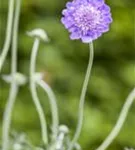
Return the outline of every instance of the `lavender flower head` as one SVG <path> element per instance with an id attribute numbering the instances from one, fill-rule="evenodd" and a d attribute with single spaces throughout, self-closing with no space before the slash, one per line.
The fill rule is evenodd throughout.
<path id="1" fill-rule="evenodd" d="M 87 43 L 91 42 L 99 37 L 105 32 L 109 31 L 109 26 L 112 21 L 112 19 L 110 11 L 110 7 L 106 4 L 105 4 L 104 0 L 73 0 L 72 2 L 68 2 L 66 5 L 66 9 L 64 9 L 62 13 L 63 15 L 62 19 L 61 20 L 65 27 L 70 33 L 70 37 L 72 40 L 76 39 L 80 39 L 83 41 L 81 42 Z"/>

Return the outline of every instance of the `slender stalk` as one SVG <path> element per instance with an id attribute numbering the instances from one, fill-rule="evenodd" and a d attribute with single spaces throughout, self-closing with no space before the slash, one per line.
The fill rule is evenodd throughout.
<path id="1" fill-rule="evenodd" d="M 16 96 L 18 92 L 18 86 L 17 88 L 15 84 L 11 84 L 9 96 L 8 101 L 6 105 L 6 106 L 3 118 L 2 131 L 2 150 L 8 150 L 9 144 L 9 134 L 10 130 L 11 118 L 13 107 L 13 106 L 15 102 Z"/>
<path id="2" fill-rule="evenodd" d="M 8 52 L 10 45 L 11 40 L 12 28 L 13 21 L 14 7 L 14 0 L 9 0 L 8 16 L 7 23 L 6 35 L 4 44 L 1 55 L 0 56 L 0 73 L 2 68 L 2 67 Z"/>
<path id="3" fill-rule="evenodd" d="M 84 107 L 85 98 L 88 85 L 89 79 L 91 74 L 92 64 L 93 66 L 94 51 L 93 44 L 92 41 L 89 45 L 90 54 L 89 61 L 86 73 L 85 78 L 83 85 L 80 99 L 78 115 L 78 121 L 76 131 L 72 141 L 71 140 L 71 144 L 69 146 L 68 150 L 72 150 L 75 144 L 79 138 L 79 136 L 80 136 L 83 123 Z"/>
<path id="4" fill-rule="evenodd" d="M 12 78 L 10 90 L 9 96 L 6 106 L 3 118 L 3 122 L 2 133 L 3 133 L 2 140 L 2 150 L 7 150 L 9 145 L 9 134 L 11 121 L 11 117 L 13 108 L 18 91 L 18 86 L 16 82 L 15 77 L 17 69 L 17 46 L 18 34 L 19 18 L 20 14 L 21 0 L 17 0 L 16 5 L 15 15 L 14 19 L 13 32 L 12 49 L 11 60 L 11 74 Z"/>
<path id="5" fill-rule="evenodd" d="M 39 80 L 38 82 L 37 80 L 37 84 L 42 87 L 47 94 L 48 95 L 51 108 L 52 118 L 52 125 L 53 137 L 52 135 L 53 140 L 56 140 L 56 138 L 58 134 L 59 119 L 58 114 L 58 109 L 56 99 L 54 94 L 52 90 L 47 83 L 46 84 L 43 80 Z"/>
<path id="6" fill-rule="evenodd" d="M 118 119 L 114 127 L 108 136 L 104 141 L 96 150 L 104 150 L 108 148 L 108 147 L 116 137 L 119 133 L 125 121 L 128 114 L 130 108 L 132 104 L 135 99 L 135 87 L 131 92 L 127 98 L 125 103 L 121 111 Z"/>
<path id="7" fill-rule="evenodd" d="M 34 43 L 31 55 L 30 64 L 30 88 L 33 100 L 35 104 L 37 112 L 38 112 L 41 125 L 42 135 L 42 139 L 44 143 L 44 144 L 48 144 L 48 140 L 47 129 L 46 121 L 43 110 L 39 101 L 36 88 L 36 84 L 34 78 L 35 72 L 36 62 L 36 58 L 38 50 L 39 44 L 39 40 L 37 37 L 34 42 Z"/>

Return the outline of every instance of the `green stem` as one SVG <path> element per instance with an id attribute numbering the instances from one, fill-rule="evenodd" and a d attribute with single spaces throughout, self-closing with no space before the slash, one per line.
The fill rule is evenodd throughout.
<path id="1" fill-rule="evenodd" d="M 34 77 L 35 73 L 36 61 L 37 54 L 39 45 L 39 40 L 37 37 L 34 42 L 34 43 L 31 55 L 30 64 L 30 88 L 32 96 L 32 98 L 35 104 L 37 112 L 38 112 L 41 125 L 42 135 L 42 139 L 45 145 L 48 144 L 48 140 L 47 129 L 46 121 L 42 107 L 39 101 L 37 93 L 35 80 Z"/>
<path id="2" fill-rule="evenodd" d="M 135 99 L 135 87 L 131 92 L 127 98 L 125 103 L 121 111 L 118 119 L 114 127 L 108 136 L 104 141 L 96 150 L 104 150 L 108 148 L 108 147 L 116 137 L 119 133 L 125 121 L 128 114 L 130 108 L 132 104 Z"/>
<path id="3" fill-rule="evenodd" d="M 18 32 L 19 20 L 20 14 L 21 0 L 17 0 L 16 5 L 15 16 L 14 20 L 13 33 L 12 48 L 11 61 L 11 74 L 12 78 L 10 90 L 9 96 L 6 106 L 3 118 L 3 122 L 2 133 L 3 133 L 2 140 L 2 150 L 7 150 L 9 145 L 9 134 L 11 121 L 11 117 L 13 108 L 15 102 L 16 96 L 18 92 L 18 88 L 17 84 L 15 80 L 15 77 L 17 69 L 17 48 Z"/>
<path id="4" fill-rule="evenodd" d="M 8 52 L 10 45 L 11 40 L 12 28 L 13 21 L 14 7 L 14 0 L 9 0 L 8 16 L 7 23 L 6 35 L 4 44 L 1 55 L 0 56 L 0 73 L 2 68 L 2 67 Z"/>
<path id="5" fill-rule="evenodd" d="M 38 82 L 37 80 L 37 84 L 42 87 L 47 94 L 48 95 L 51 108 L 52 118 L 52 125 L 53 137 L 52 135 L 53 141 L 56 140 L 58 133 L 59 120 L 58 113 L 58 109 L 56 99 L 54 94 L 52 90 L 47 83 L 46 84 L 43 80 L 39 80 Z"/>
<path id="6" fill-rule="evenodd" d="M 92 64 L 93 66 L 94 51 L 93 45 L 92 41 L 89 45 L 90 54 L 88 66 L 86 73 L 85 78 L 83 85 L 80 99 L 79 107 L 78 111 L 79 109 L 78 116 L 78 121 L 76 131 L 72 141 L 71 140 L 71 144 L 69 146 L 68 150 L 72 150 L 75 144 L 78 140 L 81 133 L 81 131 L 83 123 L 84 107 L 85 98 L 88 85 L 89 79 L 91 74 Z"/>

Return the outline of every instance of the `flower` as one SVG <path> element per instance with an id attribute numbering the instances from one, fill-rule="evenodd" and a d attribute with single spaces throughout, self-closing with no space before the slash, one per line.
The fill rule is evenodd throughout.
<path id="1" fill-rule="evenodd" d="M 65 27 L 70 33 L 70 39 L 74 40 L 75 39 L 80 39 L 83 41 L 81 42 L 87 43 L 91 42 L 99 37 L 104 33 L 108 31 L 109 31 L 109 26 L 112 21 L 111 13 L 110 11 L 110 7 L 106 4 L 105 4 L 104 0 L 74 0 L 71 2 L 67 2 L 66 7 L 67 8 L 62 11 L 63 16 L 61 20 Z"/>

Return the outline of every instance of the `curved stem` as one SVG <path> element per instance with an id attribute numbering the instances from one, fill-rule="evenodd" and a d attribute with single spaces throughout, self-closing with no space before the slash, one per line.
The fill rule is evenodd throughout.
<path id="1" fill-rule="evenodd" d="M 16 96 L 18 92 L 18 86 L 17 88 L 15 84 L 11 84 L 9 96 L 6 106 L 3 118 L 2 131 L 2 150 L 8 150 L 9 144 L 9 134 L 10 130 L 11 118 L 13 107 L 13 106 L 15 102 Z"/>
<path id="2" fill-rule="evenodd" d="M 17 54 L 18 44 L 17 46 L 18 37 L 19 23 L 20 14 L 21 6 L 21 0 L 17 0 L 16 3 L 15 18 L 14 19 L 13 34 L 12 49 L 12 60 L 11 65 L 12 63 L 12 69 L 11 67 L 12 71 L 11 70 L 13 76 L 14 75 L 15 75 L 17 71 Z"/>
<path id="3" fill-rule="evenodd" d="M 0 73 L 2 68 L 2 67 L 8 52 L 10 45 L 11 39 L 12 27 L 13 21 L 14 7 L 14 0 L 10 0 L 9 2 L 8 15 L 7 24 L 6 35 L 4 44 L 1 55 L 0 56 Z"/>
<path id="4" fill-rule="evenodd" d="M 35 72 L 36 62 L 36 58 L 38 50 L 39 44 L 39 39 L 35 39 L 32 51 L 30 62 L 30 88 L 33 100 L 35 104 L 37 112 L 38 112 L 41 125 L 42 135 L 42 139 L 44 143 L 44 144 L 48 144 L 47 128 L 46 121 L 43 110 L 39 101 L 36 88 L 36 84 L 34 78 Z"/>
<path id="5" fill-rule="evenodd" d="M 69 146 L 68 150 L 72 150 L 79 137 L 80 136 L 83 122 L 84 109 L 84 105 L 86 93 L 88 85 L 89 79 L 91 74 L 92 64 L 93 66 L 94 51 L 93 44 L 92 42 L 89 44 L 90 48 L 89 46 L 90 54 L 88 66 L 86 73 L 85 78 L 83 85 L 80 99 L 79 107 L 78 111 L 79 109 L 78 116 L 78 121 L 76 131 L 72 141 L 71 140 L 71 144 Z"/>
<path id="6" fill-rule="evenodd" d="M 19 18 L 20 14 L 21 0 L 17 0 L 16 5 L 15 16 L 14 20 L 13 33 L 12 50 L 11 58 L 12 56 L 11 63 L 11 74 L 12 78 L 10 90 L 9 96 L 6 106 L 3 118 L 3 126 L 2 131 L 3 135 L 2 140 L 2 150 L 7 150 L 9 145 L 9 134 L 11 121 L 11 117 L 13 108 L 18 91 L 18 87 L 15 80 L 15 77 L 17 69 L 17 46 L 18 34 Z"/>
<path id="7" fill-rule="evenodd" d="M 114 127 L 111 132 L 105 140 L 96 150 L 104 150 L 108 148 L 108 147 L 116 137 L 119 133 L 125 121 L 130 108 L 132 104 L 135 99 L 135 88 L 134 88 L 127 98 L 125 103 L 121 111 L 118 119 Z"/>
<path id="8" fill-rule="evenodd" d="M 51 108 L 52 118 L 52 124 L 53 138 L 52 136 L 53 140 L 56 140 L 56 138 L 58 134 L 59 119 L 58 114 L 58 109 L 56 99 L 54 94 L 52 90 L 47 83 L 42 80 L 38 80 L 40 81 L 37 81 L 37 84 L 42 87 L 47 94 L 48 95 Z"/>

